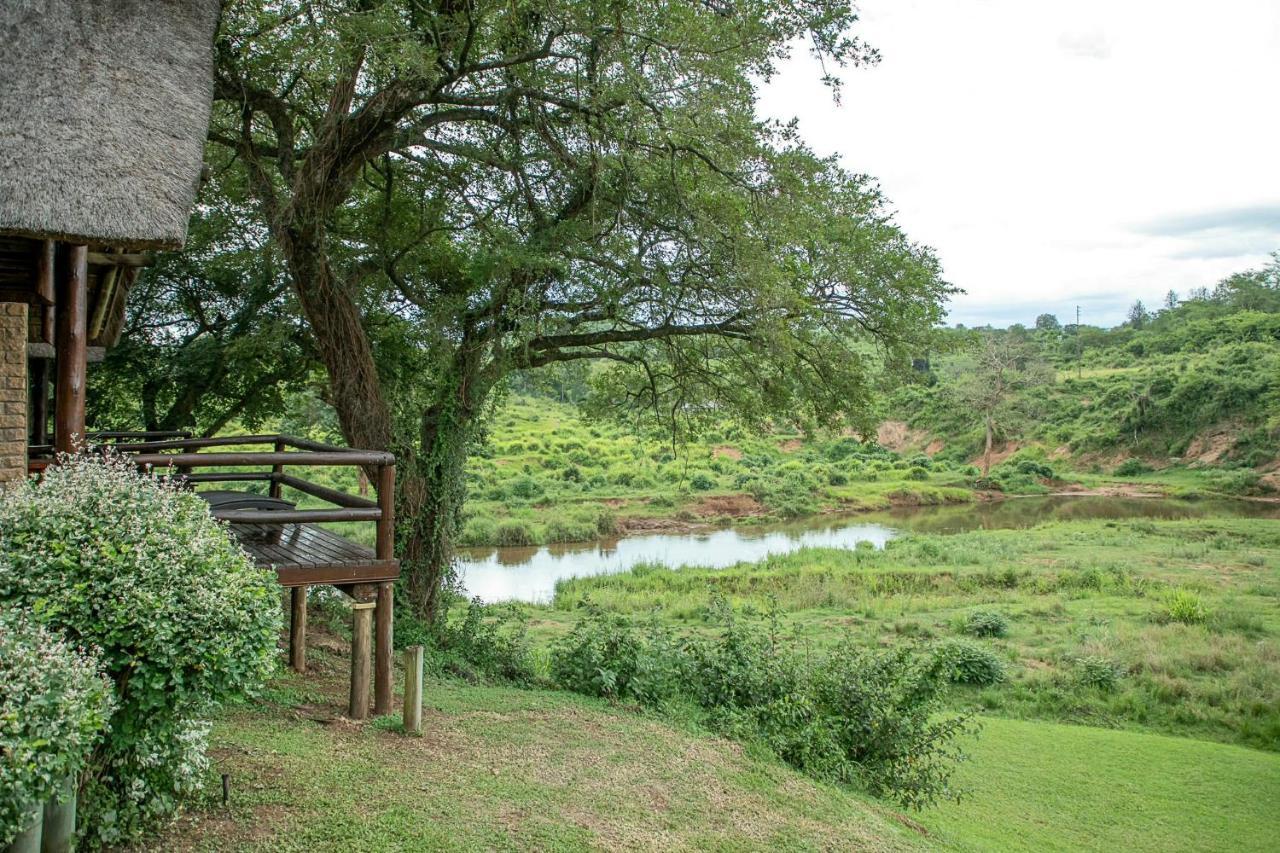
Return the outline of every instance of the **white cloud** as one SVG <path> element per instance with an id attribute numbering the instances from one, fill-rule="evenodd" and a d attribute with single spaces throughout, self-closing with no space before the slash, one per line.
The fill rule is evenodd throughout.
<path id="1" fill-rule="evenodd" d="M 884 56 L 877 67 L 849 71 L 839 108 L 819 81 L 817 65 L 802 50 L 762 92 L 761 114 L 781 118 L 798 117 L 803 136 L 821 153 L 838 153 L 848 168 L 878 176 L 910 235 L 937 248 L 950 280 L 968 291 L 952 305 L 954 322 L 1029 322 L 1043 310 L 1071 317 L 1078 302 L 1088 322 L 1117 323 L 1132 300 L 1156 301 L 1171 288 L 1183 291 L 1263 262 L 1280 244 L 1280 224 L 1241 212 L 1280 211 L 1280 159 L 1273 153 L 1280 134 L 1280 113 L 1274 109 L 1274 86 L 1280 78 L 1280 4 L 1270 0 L 1223 0 L 1211 5 L 1180 0 L 1036 2 L 1013 0 L 864 0 L 862 33 Z M 1189 230 L 1158 227 L 1200 216 L 1210 224 Z"/>
<path id="2" fill-rule="evenodd" d="M 1069 54 L 1082 57 L 1097 59 L 1108 59 L 1111 54 L 1111 46 L 1104 32 L 1099 27 L 1085 31 L 1064 32 L 1059 35 L 1057 42 L 1058 47 Z"/>

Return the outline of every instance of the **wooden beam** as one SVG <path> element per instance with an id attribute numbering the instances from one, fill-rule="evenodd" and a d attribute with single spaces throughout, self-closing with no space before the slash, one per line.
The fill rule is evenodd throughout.
<path id="1" fill-rule="evenodd" d="M 83 245 L 66 246 L 63 257 L 57 329 L 55 436 L 55 449 L 59 452 L 75 452 L 77 443 L 85 439 L 85 404 L 87 361 L 87 247 Z"/>
<path id="2" fill-rule="evenodd" d="M 290 655 L 290 665 L 296 672 L 305 673 L 306 667 L 307 593 L 309 589 L 305 586 L 291 588 Z"/>
<path id="3" fill-rule="evenodd" d="M 48 441 L 49 402 L 50 390 L 49 383 L 50 365 L 47 360 L 35 360 L 30 367 L 32 386 L 30 443 L 34 445 L 46 445 Z"/>
<path id="4" fill-rule="evenodd" d="M 113 267 L 117 266 L 142 267 L 154 265 L 155 260 L 153 255 L 140 253 L 121 253 L 87 252 L 87 263 L 91 265 Z"/>
<path id="5" fill-rule="evenodd" d="M 56 358 L 56 330 L 54 344 L 39 342 L 28 342 L 28 358 L 34 360 L 51 360 Z M 106 349 L 100 346 L 86 346 L 86 362 L 91 363 L 98 363 L 104 360 Z M 55 311 L 51 306 L 48 311 Z"/>
<path id="6" fill-rule="evenodd" d="M 374 713 L 379 716 L 391 713 L 393 701 L 393 633 L 393 585 L 389 583 L 381 583 L 378 588 L 376 601 L 375 620 L 375 690 Z"/>

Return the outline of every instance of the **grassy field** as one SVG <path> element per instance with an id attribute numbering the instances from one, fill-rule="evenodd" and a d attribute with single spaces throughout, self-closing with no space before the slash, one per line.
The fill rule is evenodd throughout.
<path id="1" fill-rule="evenodd" d="M 645 615 L 656 609 L 665 620 L 692 631 L 700 630 L 710 591 L 761 611 L 776 607 L 782 626 L 818 651 L 851 634 L 865 645 L 958 642 L 996 659 L 1003 675 L 999 683 L 958 686 L 957 703 L 1005 716 L 1156 730 L 1279 750 L 1280 739 L 1280 520 L 1210 518 L 1175 521 L 1058 522 L 1024 530 L 991 530 L 944 536 L 913 536 L 893 541 L 883 550 L 807 550 L 722 570 L 645 568 L 627 573 L 560 582 L 553 609 L 534 610 L 534 634 L 544 641 L 566 629 L 583 599 L 611 611 Z M 1000 636 L 972 637 L 967 621 L 974 612 L 997 614 L 1005 625 Z"/>
<path id="2" fill-rule="evenodd" d="M 962 802 L 906 814 L 852 791 L 814 782 L 769 758 L 676 721 L 665 721 L 624 707 L 560 692 L 465 684 L 454 679 L 430 680 L 423 737 L 405 736 L 391 719 L 357 726 L 341 720 L 343 649 L 338 641 L 321 637 L 307 680 L 285 675 L 274 685 L 267 702 L 232 711 L 217 721 L 207 796 L 150 846 L 154 850 L 275 851 L 690 849 L 737 850 L 1079 850 L 1268 850 L 1280 829 L 1280 756 L 1239 747 L 1138 733 L 987 717 L 958 776 L 968 795 Z M 223 808 L 218 776 L 229 773 L 231 801 Z"/>
<path id="3" fill-rule="evenodd" d="M 471 458 L 468 468 L 468 502 L 460 542 L 464 545 L 520 545 L 589 540 L 602 535 L 639 530 L 676 530 L 731 521 L 749 523 L 799 517 L 836 509 L 879 509 L 902 504 L 935 504 L 973 500 L 976 469 L 968 465 L 935 462 L 923 453 L 902 454 L 849 437 L 806 438 L 793 434 L 757 435 L 733 426 L 677 450 L 658 439 L 638 438 L 619 425 L 585 421 L 575 408 L 543 399 L 512 398 L 501 408 L 491 427 L 489 441 Z"/>
<path id="4" fill-rule="evenodd" d="M 986 718 L 971 761 L 963 765 L 958 777 L 973 790 L 971 797 L 958 804 L 944 804 L 920 817 L 937 841 L 968 850 L 1266 851 L 1275 849 L 1280 823 L 1274 804 L 1280 801 L 1280 755 L 1188 739 L 1087 727 Z"/>

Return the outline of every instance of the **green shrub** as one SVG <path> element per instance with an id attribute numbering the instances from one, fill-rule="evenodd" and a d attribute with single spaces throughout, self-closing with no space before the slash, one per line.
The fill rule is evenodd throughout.
<path id="1" fill-rule="evenodd" d="M 220 703 L 254 692 L 274 669 L 281 618 L 275 573 L 256 567 L 209 514 L 205 501 L 160 479 L 138 474 L 126 460 L 75 458 L 47 470 L 41 482 L 26 481 L 0 498 L 0 601 L 7 607 L 29 609 L 40 621 L 65 633 L 72 642 L 100 648 L 104 671 L 115 683 L 117 706 L 110 723 L 111 736 L 97 750 L 81 789 L 81 808 L 90 846 L 118 845 L 171 814 L 182 797 L 198 788 L 207 761 L 204 751 L 208 727 L 202 721 Z"/>
<path id="2" fill-rule="evenodd" d="M 524 500 L 534 500 L 544 495 L 545 489 L 541 482 L 535 478 L 527 475 L 523 475 L 514 479 L 509 486 L 509 490 L 512 496 Z"/>
<path id="3" fill-rule="evenodd" d="M 966 618 L 964 626 L 965 633 L 977 637 L 1002 637 L 1006 635 L 1008 628 L 1008 620 L 1001 612 L 989 610 L 978 610 L 970 613 Z"/>
<path id="4" fill-rule="evenodd" d="M 827 481 L 830 486 L 837 487 L 847 485 L 850 479 L 847 474 L 838 470 L 831 470 L 827 476 Z"/>
<path id="5" fill-rule="evenodd" d="M 493 543 L 502 547 L 510 547 L 534 545 L 536 540 L 531 525 L 524 520 L 507 518 L 497 522 L 493 534 Z"/>
<path id="6" fill-rule="evenodd" d="M 1175 622 L 1190 625 L 1204 624 L 1208 619 L 1210 612 L 1199 595 L 1189 590 L 1179 588 L 1170 593 L 1166 598 L 1162 608 L 1158 614 L 1159 621 L 1166 622 Z"/>
<path id="7" fill-rule="evenodd" d="M 1124 477 L 1138 476 L 1152 471 L 1151 467 L 1139 459 L 1130 457 L 1121 462 L 1114 470 L 1114 475 Z"/>
<path id="8" fill-rule="evenodd" d="M 681 699 L 703 710 L 705 724 L 729 736 L 766 747 L 783 760 L 815 778 L 858 786 L 917 808 L 953 794 L 949 779 L 959 755 L 954 740 L 968 728 L 964 718 L 945 716 L 946 668 L 936 656 L 919 655 L 905 648 L 873 653 L 849 641 L 814 665 L 803 651 L 779 639 L 775 619 L 764 625 L 735 612 L 719 599 L 707 611 L 718 634 L 678 638 L 655 620 L 642 627 L 625 617 L 590 607 L 570 633 L 555 644 L 551 664 L 552 681 L 565 689 L 617 699 L 630 698 L 652 707 Z"/>
<path id="9" fill-rule="evenodd" d="M 929 470 L 921 466 L 910 467 L 905 476 L 906 480 L 919 481 L 927 481 L 929 478 Z"/>
<path id="10" fill-rule="evenodd" d="M 469 516 L 465 521 L 458 537 L 459 544 L 465 546 L 477 546 L 494 544 L 496 537 L 496 522 L 493 518 L 486 515 Z"/>
<path id="11" fill-rule="evenodd" d="M 1077 679 L 1083 685 L 1099 689 L 1104 692 L 1110 692 L 1114 690 L 1123 672 L 1121 668 L 1111 660 L 1102 657 L 1092 656 L 1086 656 L 1077 660 Z"/>
<path id="12" fill-rule="evenodd" d="M 54 633 L 24 614 L 0 611 L 0 847 L 6 847 L 25 826 L 32 807 L 55 797 L 65 779 L 81 772 L 115 705 L 111 682 L 99 673 L 97 656 L 77 649 Z"/>
<path id="13" fill-rule="evenodd" d="M 535 669 L 527 632 L 527 622 L 523 608 L 513 604 L 486 605 L 477 598 L 468 602 L 466 613 L 462 619 L 451 618 L 447 612 L 434 629 L 421 625 L 414 639 L 431 647 L 432 671 L 475 680 L 483 677 L 519 683 L 529 683 L 535 680 Z M 397 627 L 397 635 L 405 633 L 404 619 Z M 417 618 L 410 616 L 411 624 Z"/>
<path id="14" fill-rule="evenodd" d="M 555 517 L 547 521 L 544 530 L 544 541 L 550 543 L 585 542 L 594 539 L 597 534 L 596 522 L 592 518 L 571 518 Z"/>
<path id="15" fill-rule="evenodd" d="M 714 478 L 710 475 L 704 472 L 696 472 L 690 479 L 690 488 L 699 491 L 707 491 L 715 488 L 717 484 Z"/>
<path id="16" fill-rule="evenodd" d="M 972 643 L 956 640 L 948 640 L 935 647 L 935 656 L 943 667 L 950 681 L 954 683 L 982 686 L 987 686 L 1003 682 L 1006 676 L 1003 665 L 997 656 L 988 649 Z"/>

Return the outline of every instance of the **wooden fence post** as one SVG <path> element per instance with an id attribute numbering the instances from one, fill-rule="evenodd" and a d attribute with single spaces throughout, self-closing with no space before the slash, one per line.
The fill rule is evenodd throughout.
<path id="1" fill-rule="evenodd" d="M 351 675 L 348 718 L 355 720 L 363 720 L 368 716 L 371 673 L 371 634 L 373 610 L 376 605 L 371 601 L 357 601 L 352 606 L 353 617 Z"/>
<path id="2" fill-rule="evenodd" d="M 406 732 L 421 734 L 422 728 L 422 701 L 424 649 L 422 645 L 415 645 L 404 648 L 405 687 L 403 701 L 403 726 Z"/>

